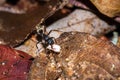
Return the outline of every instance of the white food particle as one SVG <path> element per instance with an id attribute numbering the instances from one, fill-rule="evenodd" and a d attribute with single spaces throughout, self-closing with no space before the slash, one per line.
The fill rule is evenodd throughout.
<path id="1" fill-rule="evenodd" d="M 61 48 L 59 45 L 55 44 L 51 45 L 53 46 L 50 45 L 46 48 L 49 49 L 55 52 L 60 52 Z"/>

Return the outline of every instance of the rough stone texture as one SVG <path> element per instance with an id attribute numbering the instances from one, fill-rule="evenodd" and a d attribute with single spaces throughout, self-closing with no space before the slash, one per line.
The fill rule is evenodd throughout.
<path id="1" fill-rule="evenodd" d="M 71 32 L 67 33 L 63 33 L 57 40 L 57 42 L 61 47 L 62 48 L 60 53 L 55 53 L 48 51 L 46 55 L 44 52 L 40 54 L 40 56 L 36 58 L 32 65 L 31 70 L 29 74 L 29 80 L 119 80 L 120 76 L 120 50 L 110 42 L 105 40 L 99 39 L 95 37 L 88 34 L 75 32 Z"/>

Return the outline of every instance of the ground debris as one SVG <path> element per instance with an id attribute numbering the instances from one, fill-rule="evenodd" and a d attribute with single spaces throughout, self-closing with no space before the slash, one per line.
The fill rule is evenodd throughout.
<path id="1" fill-rule="evenodd" d="M 33 57 L 21 51 L 16 50 L 10 47 L 4 45 L 0 45 L 0 80 L 27 80 L 27 76 L 30 69 L 31 63 L 32 65 L 32 60 L 31 60 Z"/>
<path id="2" fill-rule="evenodd" d="M 116 29 L 115 25 L 111 25 L 106 22 L 103 20 L 99 18 L 99 17 L 92 13 L 92 12 L 80 9 L 77 9 L 70 14 L 64 18 L 61 19 L 55 22 L 49 26 L 48 25 L 47 31 L 49 32 L 51 30 L 56 30 L 64 32 L 76 31 L 81 32 L 89 33 L 96 36 L 104 35 L 105 34 Z M 55 33 L 53 36 L 56 37 Z"/>
<path id="3" fill-rule="evenodd" d="M 106 1 L 102 0 L 90 0 L 96 7 L 100 12 L 110 17 L 120 16 L 120 3 L 119 5 L 120 0 L 113 0 L 115 1 L 111 0 L 104 0 Z"/>
<path id="4" fill-rule="evenodd" d="M 65 32 L 67 33 L 63 33 L 57 40 L 57 42 L 61 47 L 62 48 L 60 53 L 58 54 L 52 53 L 52 52 L 49 54 L 40 54 L 40 56 L 36 58 L 32 65 L 29 75 L 29 80 L 67 80 L 87 80 L 85 79 L 100 80 L 104 79 L 109 80 L 118 80 L 118 79 L 120 76 L 120 49 L 107 40 L 105 40 L 99 39 L 95 37 L 85 33 L 75 32 Z"/>
<path id="5" fill-rule="evenodd" d="M 30 4 L 29 0 L 26 1 L 29 1 L 25 4 L 23 5 L 29 7 L 30 9 L 31 10 L 27 9 L 27 11 L 23 14 L 15 14 L 3 11 L 0 11 L 0 44 L 6 44 L 12 46 L 12 47 L 17 45 L 24 41 L 35 28 L 35 25 L 39 23 L 46 15 L 48 15 L 49 12 L 56 10 L 56 9 L 53 10 L 53 8 L 57 6 L 56 4 L 60 2 L 56 0 L 52 0 L 48 3 L 41 5 L 39 5 L 33 8 L 30 7 L 29 2 Z M 24 1 L 26 0 L 19 0 L 21 1 L 21 5 L 20 3 L 21 7 L 23 3 L 25 3 Z"/>

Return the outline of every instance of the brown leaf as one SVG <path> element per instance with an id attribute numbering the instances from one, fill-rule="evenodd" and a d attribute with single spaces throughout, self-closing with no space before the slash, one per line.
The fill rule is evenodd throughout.
<path id="1" fill-rule="evenodd" d="M 57 80 L 59 79 L 64 80 L 68 79 L 69 80 L 103 80 L 101 79 L 108 80 L 116 80 L 120 78 L 120 49 L 115 46 L 110 42 L 107 40 L 99 39 L 95 37 L 88 34 L 76 32 L 70 32 L 66 33 L 63 33 L 57 40 L 57 42 L 61 47 L 62 48 L 60 53 L 58 54 L 55 53 L 45 54 L 44 59 L 41 53 L 40 56 L 41 57 L 36 58 L 31 68 L 31 70 L 29 76 L 29 80 L 34 80 L 32 79 L 39 80 Z M 42 65 L 43 64 L 45 65 Z"/>
<path id="2" fill-rule="evenodd" d="M 110 17 L 114 17 L 119 15 L 120 17 L 120 3 L 119 5 L 120 1 L 120 0 L 90 0 L 97 8 L 100 12 Z"/>
<path id="3" fill-rule="evenodd" d="M 55 5 L 56 7 L 56 3 L 60 2 L 57 0 L 51 0 L 50 2 L 42 5 L 40 5 L 29 11 L 26 12 L 28 13 L 22 14 L 14 14 L 6 12 L 0 12 L 0 42 L 3 44 L 7 44 L 13 46 L 14 46 L 23 41 L 29 33 L 31 33 L 34 28 L 35 30 L 35 26 L 39 23 L 41 19 L 45 17 L 51 10 Z M 51 6 L 52 8 L 49 7 Z"/>

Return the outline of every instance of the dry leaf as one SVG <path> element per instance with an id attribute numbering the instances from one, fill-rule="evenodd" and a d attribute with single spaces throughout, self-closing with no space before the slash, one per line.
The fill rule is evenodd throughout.
<path id="1" fill-rule="evenodd" d="M 90 0 L 97 8 L 100 12 L 110 17 L 120 16 L 120 0 Z"/>
<path id="2" fill-rule="evenodd" d="M 31 70 L 29 76 L 29 80 L 34 80 L 32 79 L 39 80 L 89 80 L 118 80 L 120 77 L 120 49 L 115 46 L 110 42 L 105 40 L 99 39 L 95 37 L 85 33 L 74 32 L 70 32 L 66 33 L 63 33 L 57 40 L 57 42 L 61 47 L 62 48 L 60 54 L 52 53 L 49 54 L 41 53 L 39 57 L 37 57 L 32 65 Z"/>
<path id="3" fill-rule="evenodd" d="M 40 5 L 29 11 L 28 11 L 24 14 L 14 14 L 6 12 L 0 12 L 0 44 L 7 44 L 11 46 L 15 46 L 24 41 L 25 39 L 28 35 L 29 34 L 34 30 L 32 29 L 35 29 L 36 24 L 38 24 L 41 20 L 43 18 L 47 15 L 48 15 L 49 12 L 52 11 L 52 10 L 56 5 L 59 1 L 57 0 L 51 0 L 50 2 L 42 5 Z"/>
<path id="4" fill-rule="evenodd" d="M 16 50 L 10 47 L 4 45 L 0 45 L 0 80 L 27 80 L 27 76 L 30 68 L 31 63 L 32 65 L 32 60 L 29 60 L 33 58 L 29 55 L 21 51 Z"/>

